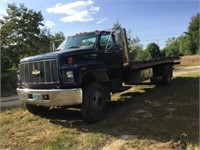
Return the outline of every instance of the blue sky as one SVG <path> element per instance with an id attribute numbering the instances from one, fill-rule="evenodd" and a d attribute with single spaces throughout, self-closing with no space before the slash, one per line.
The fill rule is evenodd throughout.
<path id="1" fill-rule="evenodd" d="M 112 28 L 114 24 L 118 19 L 122 26 L 131 31 L 132 38 L 138 36 L 145 49 L 145 47 L 148 43 L 155 42 L 162 48 L 168 38 L 180 36 L 183 32 L 187 31 L 188 26 L 192 16 L 196 15 L 199 10 L 200 5 L 198 0 L 1 0 L 0 17 L 5 14 L 7 3 L 17 3 L 15 4 L 24 3 L 29 9 L 33 9 L 37 11 L 41 10 L 44 18 L 44 24 L 50 29 L 52 33 L 62 31 L 66 36 L 81 32 L 88 31 L 108 29 Z"/>

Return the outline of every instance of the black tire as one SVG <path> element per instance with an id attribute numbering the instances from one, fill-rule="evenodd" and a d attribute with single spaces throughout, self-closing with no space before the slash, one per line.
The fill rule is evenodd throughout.
<path id="1" fill-rule="evenodd" d="M 163 84 L 169 84 L 171 82 L 172 74 L 172 68 L 169 66 L 165 66 L 162 78 L 163 78 Z"/>
<path id="2" fill-rule="evenodd" d="M 151 84 L 157 85 L 162 83 L 161 82 L 161 81 L 154 78 L 150 78 L 150 80 Z"/>
<path id="3" fill-rule="evenodd" d="M 155 69 L 157 69 L 156 72 L 157 70 L 157 72 L 150 80 L 151 83 L 157 85 L 165 85 L 170 83 L 172 76 L 172 66 L 168 65 L 163 66 Z M 160 73 L 158 73 L 158 71 L 159 69 Z"/>
<path id="4" fill-rule="evenodd" d="M 101 120 L 103 117 L 105 113 L 106 108 L 105 91 L 101 84 L 97 82 L 94 82 L 89 84 L 85 86 L 84 85 L 83 92 L 83 102 L 81 106 L 81 110 L 82 116 L 84 120 L 85 121 L 91 123 L 95 123 Z"/>
<path id="5" fill-rule="evenodd" d="M 43 115 L 49 111 L 49 108 L 48 107 L 40 106 L 33 105 L 29 104 L 25 104 L 28 111 L 33 114 L 36 115 Z"/>

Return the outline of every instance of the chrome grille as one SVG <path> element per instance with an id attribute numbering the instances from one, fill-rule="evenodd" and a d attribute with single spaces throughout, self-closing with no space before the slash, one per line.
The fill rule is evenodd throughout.
<path id="1" fill-rule="evenodd" d="M 44 84 L 57 83 L 59 82 L 58 71 L 58 64 L 57 59 L 51 59 L 49 60 L 45 60 L 29 62 L 21 63 L 20 66 L 20 75 L 22 84 Z"/>

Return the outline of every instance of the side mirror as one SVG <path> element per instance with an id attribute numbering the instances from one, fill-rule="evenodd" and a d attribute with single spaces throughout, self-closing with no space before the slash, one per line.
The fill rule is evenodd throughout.
<path id="1" fill-rule="evenodd" d="M 55 51 L 56 47 L 54 41 L 51 41 L 50 44 L 50 49 L 53 53 Z"/>

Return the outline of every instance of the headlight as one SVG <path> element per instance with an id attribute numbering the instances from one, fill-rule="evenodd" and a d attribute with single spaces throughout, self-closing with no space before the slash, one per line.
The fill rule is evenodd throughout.
<path id="1" fill-rule="evenodd" d="M 74 81 L 74 76 L 73 71 L 64 71 L 63 74 L 63 81 L 69 83 L 75 82 Z"/>

